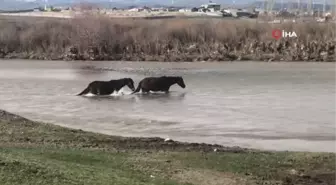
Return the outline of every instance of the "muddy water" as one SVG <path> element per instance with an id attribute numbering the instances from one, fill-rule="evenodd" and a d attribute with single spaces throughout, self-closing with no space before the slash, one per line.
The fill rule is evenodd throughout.
<path id="1" fill-rule="evenodd" d="M 222 145 L 274 150 L 335 151 L 335 64 L 331 63 L 190 63 L 98 62 L 27 61 L 21 60 L 2 60 L 0 64 L 0 108 L 33 119 L 70 127 L 109 134 L 127 136 L 151 136 L 168 137 L 176 140 L 222 144 Z M 125 95 L 116 94 L 108 97 L 79 97 L 75 95 L 84 89 L 91 80 L 106 80 L 125 77 L 132 77 L 137 84 L 145 76 L 160 76 L 163 75 L 176 75 L 183 76 L 187 87 L 183 89 L 173 85 L 171 94 L 133 95 L 126 95 L 131 92 L 126 86 L 123 90 Z"/>

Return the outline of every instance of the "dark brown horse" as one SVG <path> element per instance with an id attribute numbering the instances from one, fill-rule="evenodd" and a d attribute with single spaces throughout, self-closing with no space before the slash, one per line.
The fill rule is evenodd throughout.
<path id="1" fill-rule="evenodd" d="M 171 86 L 175 84 L 178 84 L 180 87 L 185 88 L 186 86 L 182 77 L 176 76 L 163 76 L 161 77 L 147 77 L 140 81 L 138 86 L 137 88 L 132 94 L 139 92 L 140 90 L 144 93 L 148 93 L 150 91 L 155 91 L 153 92 L 162 91 L 168 93 Z"/>
<path id="2" fill-rule="evenodd" d="M 90 93 L 97 95 L 109 95 L 113 93 L 115 91 L 117 92 L 122 88 L 127 85 L 133 92 L 135 89 L 133 80 L 130 78 L 122 78 L 122 79 L 106 81 L 94 81 L 89 84 L 86 89 L 84 89 L 80 94 L 79 92 L 78 96 Z"/>

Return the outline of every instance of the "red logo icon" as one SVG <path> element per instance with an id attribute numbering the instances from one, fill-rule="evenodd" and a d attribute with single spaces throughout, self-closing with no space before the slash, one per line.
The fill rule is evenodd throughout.
<path id="1" fill-rule="evenodd" d="M 272 31 L 272 35 L 274 39 L 275 38 L 277 40 L 281 38 L 282 37 L 282 33 L 281 30 L 276 29 Z"/>

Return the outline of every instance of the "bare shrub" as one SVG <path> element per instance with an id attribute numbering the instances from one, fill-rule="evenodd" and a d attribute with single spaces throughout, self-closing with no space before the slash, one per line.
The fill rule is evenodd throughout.
<path id="1" fill-rule="evenodd" d="M 121 18 L 111 18 L 100 15 L 93 15 L 86 14 L 68 20 L 60 19 L 48 19 L 30 18 L 35 21 L 0 19 L 0 46 L 5 53 L 16 53 L 20 52 L 31 53 L 39 53 L 46 58 L 53 59 L 53 55 L 61 58 L 66 55 L 70 48 L 76 48 L 78 57 L 82 59 L 97 60 L 144 60 L 149 57 L 159 60 L 163 59 L 168 60 L 206 60 L 228 60 L 246 58 L 252 54 L 254 60 L 262 60 L 258 56 L 277 53 L 287 57 L 294 54 L 291 60 L 300 60 L 319 58 L 323 48 L 334 57 L 334 53 L 330 52 L 335 43 L 331 38 L 335 38 L 334 23 L 313 24 L 309 23 L 290 23 L 276 24 L 258 23 L 246 20 L 229 20 L 185 19 L 181 18 L 164 20 L 152 20 Z M 284 39 L 278 42 L 272 38 L 271 33 L 274 28 L 294 31 L 298 34 L 298 39 Z M 310 53 L 313 47 L 319 50 L 314 57 Z M 303 46 L 311 49 L 296 49 L 297 45 Z M 301 56 L 297 53 L 302 51 L 302 58 L 295 56 Z M 318 46 L 312 46 L 313 40 Z M 329 48 L 321 47 L 328 44 Z M 233 51 L 235 56 L 231 59 Z"/>

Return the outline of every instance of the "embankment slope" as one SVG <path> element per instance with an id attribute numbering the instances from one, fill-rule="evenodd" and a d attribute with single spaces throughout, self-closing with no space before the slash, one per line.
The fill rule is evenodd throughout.
<path id="1" fill-rule="evenodd" d="M 35 122 L 14 114 L 0 110 L 0 181 L 4 184 L 98 184 L 116 184 L 120 185 L 145 184 L 163 184 L 167 185 L 180 184 L 208 185 L 243 184 L 322 184 L 335 184 L 335 153 L 281 152 L 259 151 L 204 144 L 175 142 L 175 141 L 166 142 L 160 138 L 127 138 L 107 135 L 66 128 L 50 124 Z"/>

